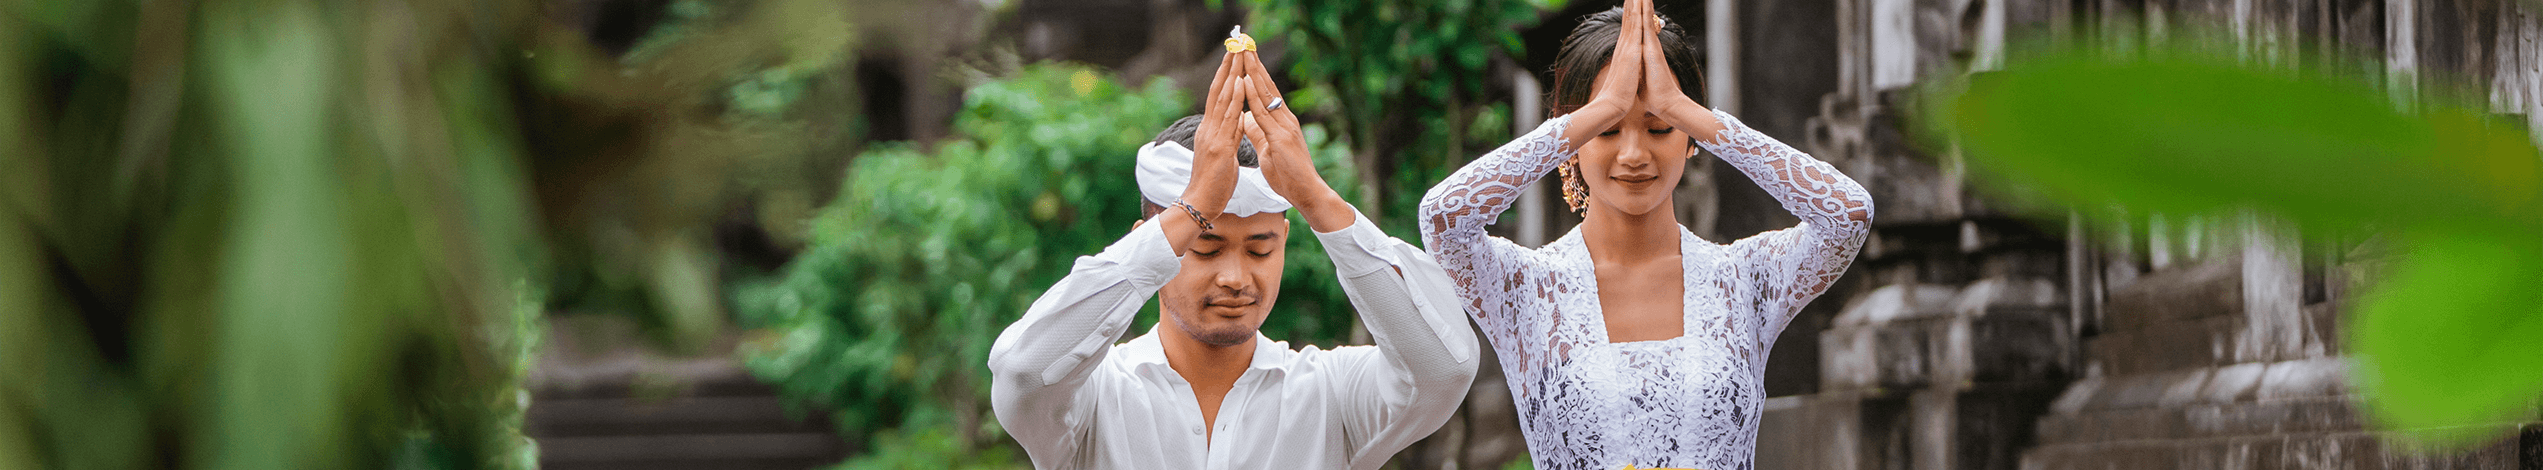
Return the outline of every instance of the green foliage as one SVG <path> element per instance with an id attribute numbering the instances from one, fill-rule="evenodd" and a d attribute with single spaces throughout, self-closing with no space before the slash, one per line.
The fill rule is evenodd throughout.
<path id="1" fill-rule="evenodd" d="M 1517 29 L 1535 23 L 1542 10 L 1559 8 L 1567 0 L 1433 0 L 1409 2 L 1375 2 L 1352 0 L 1247 0 L 1258 22 L 1248 30 L 1287 49 L 1288 73 L 1300 80 L 1293 97 L 1301 110 L 1329 119 L 1345 130 L 1362 167 L 1380 182 L 1366 211 L 1377 214 L 1390 234 L 1415 234 L 1411 218 L 1422 194 L 1471 156 L 1508 140 L 1510 118 L 1507 97 L 1487 95 L 1493 57 L 1523 54 Z"/>
<path id="2" fill-rule="evenodd" d="M 529 468 L 538 451 L 520 432 L 528 396 L 522 386 L 550 304 L 622 312 L 665 326 L 675 343 L 698 343 L 723 321 L 715 252 L 700 228 L 731 205 L 723 198 L 766 188 L 732 181 L 741 168 L 802 177 L 808 156 L 834 145 L 846 91 L 832 85 L 849 38 L 838 3 L 814 0 L 682 3 L 678 38 L 649 42 L 644 57 L 609 57 L 553 9 L 529 3 L 466 0 L 90 2 L 0 0 L 0 468 Z"/>
<path id="3" fill-rule="evenodd" d="M 506 113 L 512 89 L 463 50 L 439 50 L 413 62 L 374 61 L 386 44 L 466 44 L 437 34 L 472 20 L 498 24 L 521 18 L 522 11 L 487 5 L 476 17 L 435 13 L 405 17 L 409 28 L 374 36 L 355 21 L 373 11 L 303 2 L 0 2 L 0 173 L 0 321 L 0 468 L 528 468 L 536 452 L 521 433 L 522 381 L 539 327 L 526 253 L 537 247 L 519 142 Z"/>
<path id="4" fill-rule="evenodd" d="M 2360 80 L 2266 69 L 2197 46 L 2153 51 L 2123 60 L 2094 50 L 2058 50 L 2015 63 L 1953 96 L 1941 96 L 1927 115 L 1964 149 L 1973 167 L 2071 205 L 2181 214 L 2249 207 L 2273 212 L 2297 223 L 2310 236 L 2329 237 L 2386 231 L 2403 256 L 2356 304 L 2349 321 L 2358 382 L 2380 423 L 2441 442 L 2464 443 L 2478 430 L 2446 428 L 2518 418 L 2543 391 L 2543 375 L 2532 372 L 2543 356 L 2543 269 L 2543 159 L 2524 130 L 2483 114 L 2480 103 L 2422 102 L 2418 112 L 2396 111 L 2385 92 Z"/>
<path id="5" fill-rule="evenodd" d="M 832 468 L 838 470 L 1000 470 L 1030 467 L 1020 449 L 1012 447 L 997 447 L 979 448 L 945 427 L 938 426 L 908 430 L 889 430 L 878 432 L 871 443 L 876 452 L 857 456 Z"/>
<path id="6" fill-rule="evenodd" d="M 1136 89 L 1119 86 L 1098 71 L 1077 65 L 1028 65 L 1014 76 L 973 86 L 955 123 L 959 138 L 936 144 L 933 153 L 906 143 L 884 144 L 856 159 L 838 198 L 812 222 L 811 249 L 789 265 L 782 277 L 742 289 L 736 296 L 744 321 L 766 330 L 747 360 L 752 370 L 791 396 L 834 410 L 836 422 L 851 439 L 869 439 L 878 454 L 860 462 L 896 462 L 941 446 L 927 444 L 950 434 L 967 451 L 1001 438 L 988 414 L 986 356 L 995 337 L 1070 268 L 1073 258 L 1098 252 L 1121 237 L 1140 216 L 1140 198 L 1132 178 L 1136 149 L 1192 108 L 1191 101 L 1162 79 Z M 1350 309 L 1314 237 L 1293 237 L 1281 310 L 1264 327 L 1272 338 L 1332 343 L 1348 335 Z M 1320 128 L 1309 128 L 1310 144 L 1327 174 L 1351 174 Z M 865 435 L 893 427 L 899 432 Z M 1293 218 L 1297 234 L 1307 229 Z"/>

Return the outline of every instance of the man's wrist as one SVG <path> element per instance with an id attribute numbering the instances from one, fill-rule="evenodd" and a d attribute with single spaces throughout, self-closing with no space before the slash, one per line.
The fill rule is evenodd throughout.
<path id="1" fill-rule="evenodd" d="M 1297 198 L 1292 201 L 1300 212 L 1301 217 L 1307 221 L 1310 229 L 1320 232 L 1330 233 L 1349 227 L 1357 217 L 1355 208 L 1328 186 L 1319 184 L 1309 197 Z"/>

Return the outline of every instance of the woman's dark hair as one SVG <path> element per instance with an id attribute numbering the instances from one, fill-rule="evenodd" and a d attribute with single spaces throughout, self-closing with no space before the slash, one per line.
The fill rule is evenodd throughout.
<path id="1" fill-rule="evenodd" d="M 1566 114 L 1587 103 L 1595 89 L 1597 75 L 1609 63 L 1621 32 L 1622 7 L 1616 7 L 1583 18 L 1564 41 L 1551 70 L 1554 85 L 1549 92 L 1549 110 L 1552 115 Z M 1671 21 L 1663 14 L 1663 26 L 1657 34 L 1668 67 L 1687 96 L 1699 100 L 1705 99 L 1705 85 L 1701 72 L 1702 64 L 1696 53 L 1697 44 L 1676 21 Z"/>
<path id="2" fill-rule="evenodd" d="M 1596 88 L 1597 76 L 1611 60 L 1621 32 L 1622 6 L 1584 17 L 1565 39 L 1551 70 L 1554 85 L 1549 92 L 1549 116 L 1560 116 L 1576 110 L 1588 102 Z M 1675 77 L 1681 90 L 1690 98 L 1701 100 L 1706 97 L 1700 61 L 1696 54 L 1696 43 L 1677 22 L 1662 15 L 1662 29 L 1656 33 L 1667 66 Z M 1566 205 L 1576 213 L 1583 213 L 1587 206 L 1588 189 L 1578 167 L 1578 156 L 1559 167 Z M 1689 133 L 1689 145 L 1694 145 L 1694 137 Z"/>

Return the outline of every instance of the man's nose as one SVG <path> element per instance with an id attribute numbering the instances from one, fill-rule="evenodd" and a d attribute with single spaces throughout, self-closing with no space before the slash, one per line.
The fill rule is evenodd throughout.
<path id="1" fill-rule="evenodd" d="M 1214 278 L 1214 285 L 1234 291 L 1241 292 L 1250 287 L 1251 281 L 1244 268 L 1244 264 L 1240 261 L 1232 261 L 1223 267 Z"/>

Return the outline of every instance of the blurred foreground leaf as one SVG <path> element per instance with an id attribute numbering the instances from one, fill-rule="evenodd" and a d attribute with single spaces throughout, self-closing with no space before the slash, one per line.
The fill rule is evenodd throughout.
<path id="1" fill-rule="evenodd" d="M 2093 50 L 2051 51 L 1977 78 L 1960 91 L 1930 100 L 1929 123 L 1962 148 L 1971 165 L 1998 180 L 2079 207 L 2180 214 L 2247 208 L 2271 211 L 2297 223 L 2307 236 L 2328 237 L 2365 231 L 2398 231 L 2399 263 L 2355 303 L 2349 320 L 2357 382 L 2379 423 L 2437 443 L 2462 444 L 2487 435 L 2468 426 L 2521 418 L 2543 391 L 2543 347 L 2543 276 L 2543 161 L 2527 132 L 2483 112 L 2477 103 L 2425 102 L 2417 112 L 2398 111 L 2383 89 L 2346 77 L 2303 74 L 2238 62 L 2233 55 L 2189 46 L 2122 59 Z"/>
<path id="2" fill-rule="evenodd" d="M 2137 60 L 2114 60 L 2080 51 L 2010 65 L 2006 71 L 1983 75 L 1936 114 L 1979 168 L 2075 204 L 2124 206 L 2135 211 L 2196 214 L 2244 205 L 2292 215 L 2310 228 L 2350 230 L 2399 224 L 2442 223 L 2543 229 L 2543 166 L 2525 133 L 2475 110 L 2435 105 L 2423 113 L 2398 113 L 2382 91 L 2365 83 L 2333 77 L 2303 77 L 2186 51 Z"/>

